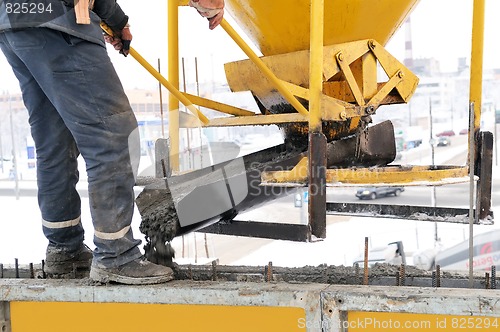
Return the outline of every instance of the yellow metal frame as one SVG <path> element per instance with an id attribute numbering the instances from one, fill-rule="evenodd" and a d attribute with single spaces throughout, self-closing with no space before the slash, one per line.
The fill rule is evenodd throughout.
<path id="1" fill-rule="evenodd" d="M 130 54 L 163 85 L 171 92 L 169 100 L 169 135 L 171 146 L 170 153 L 171 167 L 174 172 L 179 171 L 179 127 L 184 126 L 201 126 L 211 127 L 253 125 L 284 123 L 309 122 L 309 127 L 320 131 L 322 120 L 341 121 L 373 113 L 387 95 L 402 82 L 413 86 L 413 91 L 416 86 L 417 79 L 403 80 L 400 72 L 396 73 L 396 79 L 392 79 L 374 95 L 372 100 L 365 102 L 361 97 L 360 91 L 349 65 L 357 59 L 344 59 L 343 53 L 339 52 L 336 57 L 340 70 L 346 75 L 349 88 L 354 92 L 358 105 L 370 107 L 361 107 L 324 95 L 322 91 L 324 90 L 323 72 L 327 71 L 327 66 L 323 65 L 323 32 L 324 0 L 312 0 L 311 14 L 315 19 L 311 21 L 310 74 L 310 89 L 305 89 L 292 83 L 279 79 L 271 68 L 260 58 L 253 51 L 230 25 L 227 21 L 223 20 L 220 25 L 226 32 L 245 53 L 256 67 L 262 72 L 265 78 L 271 82 L 273 87 L 295 108 L 299 115 L 295 114 L 287 114 L 270 116 L 259 115 L 228 105 L 215 102 L 179 91 L 178 6 L 188 5 L 186 0 L 169 0 L 168 10 L 169 60 L 168 81 L 133 49 Z M 180 123 L 178 111 L 180 102 L 200 120 Z M 194 104 L 234 116 L 221 118 L 208 119 Z M 299 101 L 296 96 L 310 101 L 310 110 L 314 110 L 314 115 L 310 116 L 308 111 Z M 353 45 L 348 45 L 345 53 L 351 55 Z M 376 41 L 368 41 L 368 45 L 375 45 Z M 365 53 L 373 50 L 365 46 Z M 365 54 L 358 54 L 358 58 Z"/>
<path id="2" fill-rule="evenodd" d="M 321 121 L 344 121 L 357 118 L 374 113 L 380 105 L 398 102 L 407 102 L 411 97 L 418 83 L 418 78 L 387 52 L 383 46 L 373 39 L 350 42 L 338 45 L 323 46 L 324 30 L 324 0 L 311 0 L 311 19 L 310 50 L 265 57 L 258 57 L 226 20 L 222 20 L 221 26 L 250 59 L 245 70 L 262 77 L 258 82 L 262 82 L 279 92 L 295 109 L 298 113 L 273 115 L 260 115 L 228 105 L 185 93 L 179 92 L 178 51 L 178 6 L 187 4 L 186 0 L 169 0 L 168 12 L 169 28 L 169 74 L 168 81 L 139 55 L 134 54 L 140 63 L 171 92 L 169 105 L 170 151 L 171 167 L 174 172 L 179 171 L 179 131 L 180 125 L 178 115 L 179 101 L 187 107 L 198 121 L 183 122 L 182 127 L 197 126 L 214 127 L 309 122 L 309 129 L 313 132 L 321 131 Z M 382 182 L 387 183 L 397 183 L 402 171 L 405 183 L 418 182 L 424 178 L 433 183 L 441 183 L 446 179 L 457 177 L 461 178 L 469 167 L 456 167 L 439 170 L 414 168 L 394 169 L 389 167 L 368 172 L 364 169 L 346 170 L 327 170 L 327 182 L 362 183 Z M 484 0 L 474 0 L 473 45 L 471 69 L 471 99 L 475 106 L 475 130 L 479 129 L 481 104 L 482 50 L 484 23 Z M 302 161 L 291 171 L 263 175 L 264 183 L 304 183 L 307 167 L 307 159 Z M 308 77 L 282 78 L 284 71 L 292 72 L 287 67 L 291 59 L 299 63 L 309 65 Z M 220 118 L 208 119 L 194 104 L 212 109 L 233 116 Z M 376 82 L 377 61 L 389 77 L 388 82 L 380 83 Z M 247 81 L 232 85 L 233 90 L 249 90 L 246 85 Z M 353 172 L 372 174 L 364 179 L 356 179 Z M 309 101 L 309 112 L 299 101 L 297 97 Z M 231 64 L 227 64 L 226 71 L 229 80 L 235 74 L 231 72 Z M 336 75 L 341 76 L 343 80 L 332 79 Z"/>
<path id="3" fill-rule="evenodd" d="M 470 102 L 474 104 L 474 129 L 476 132 L 479 130 L 481 121 L 482 95 L 483 64 L 484 25 L 485 17 L 485 0 L 474 0 L 472 36 L 471 64 L 470 73 Z"/>
<path id="4" fill-rule="evenodd" d="M 468 172 L 468 167 L 440 166 L 388 166 L 382 167 L 366 168 L 360 167 L 333 169 L 326 169 L 326 181 L 328 186 L 352 186 L 369 184 L 375 186 L 379 185 L 388 186 L 386 185 L 401 186 L 442 185 L 469 181 Z M 265 185 L 304 186 L 308 183 L 308 158 L 304 157 L 291 171 L 273 171 L 263 172 L 261 176 L 262 180 Z"/>
<path id="5" fill-rule="evenodd" d="M 337 45 L 313 47 L 310 51 L 300 51 L 292 53 L 259 58 L 260 64 L 269 67 L 276 76 L 281 78 L 279 83 L 283 85 L 294 95 L 310 102 L 310 109 L 314 109 L 315 102 L 312 97 L 317 98 L 320 103 L 321 116 L 322 120 L 341 121 L 366 115 L 373 114 L 380 105 L 385 104 L 406 102 L 410 99 L 418 84 L 418 78 L 407 68 L 388 53 L 383 46 L 373 40 L 363 40 Z M 256 96 L 264 97 L 278 90 L 273 81 L 269 80 L 256 64 L 251 60 L 245 60 L 226 64 L 226 75 L 233 91 L 252 91 Z M 381 65 L 389 79 L 387 82 L 377 83 L 377 61 Z M 344 77 L 339 82 L 335 77 Z M 317 70 L 316 77 L 310 76 Z M 319 87 L 313 87 L 316 81 Z M 310 73 L 306 77 L 303 73 Z M 242 76 L 247 79 L 241 81 Z M 362 64 L 358 65 L 361 59 Z M 315 93 L 311 92 L 316 89 Z"/>

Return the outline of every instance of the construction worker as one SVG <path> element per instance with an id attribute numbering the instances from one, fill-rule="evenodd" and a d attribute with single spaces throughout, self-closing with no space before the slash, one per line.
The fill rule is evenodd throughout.
<path id="1" fill-rule="evenodd" d="M 37 164 L 38 203 L 41 212 L 43 233 L 49 241 L 46 252 L 45 272 L 54 276 L 62 276 L 76 269 L 90 269 L 90 278 L 99 281 L 112 281 L 127 284 L 148 284 L 165 282 L 173 279 L 174 272 L 169 268 L 148 262 L 139 249 L 140 240 L 134 238 L 131 225 L 134 208 L 134 188 L 139 158 L 139 137 L 136 119 L 106 50 L 100 22 L 106 23 L 115 33 L 115 38 L 107 38 L 125 56 L 132 38 L 127 17 L 115 0 L 40 0 L 34 1 L 0 0 L 0 47 L 18 79 L 29 118 L 31 133 L 36 146 Z M 94 252 L 84 245 L 84 231 L 81 221 L 81 202 L 75 186 L 79 179 L 77 159 L 80 153 L 84 159 L 87 173 L 90 209 L 94 227 Z M 223 0 L 193 0 L 201 14 L 211 9 L 217 9 L 206 16 L 212 29 L 219 24 L 223 14 Z"/>

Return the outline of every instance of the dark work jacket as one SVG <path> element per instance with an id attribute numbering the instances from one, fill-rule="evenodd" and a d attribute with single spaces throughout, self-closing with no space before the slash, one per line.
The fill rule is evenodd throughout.
<path id="1" fill-rule="evenodd" d="M 73 0 L 38 0 L 34 1 L 30 0 L 0 0 L 0 32 L 7 30 L 43 27 L 61 31 L 80 38 L 99 44 L 104 45 L 104 42 L 100 25 L 101 19 L 115 31 L 121 31 L 128 21 L 128 16 L 126 16 L 115 0 L 95 0 L 94 7 L 90 14 L 91 24 L 76 24 L 76 18 L 75 11 L 73 7 Z"/>

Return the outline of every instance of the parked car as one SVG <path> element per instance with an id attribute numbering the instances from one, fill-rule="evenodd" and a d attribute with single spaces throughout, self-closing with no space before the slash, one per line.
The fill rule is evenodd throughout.
<path id="1" fill-rule="evenodd" d="M 435 135 L 438 137 L 445 136 L 454 136 L 456 135 L 454 131 L 452 130 L 448 130 L 444 131 Z"/>
<path id="2" fill-rule="evenodd" d="M 446 136 L 442 136 L 438 138 L 437 142 L 437 146 L 447 146 L 451 145 L 451 140 Z"/>
<path id="3" fill-rule="evenodd" d="M 468 133 L 468 129 L 462 129 L 461 131 L 460 129 L 459 135 L 467 135 Z"/>
<path id="4" fill-rule="evenodd" d="M 392 195 L 394 196 L 398 196 L 404 191 L 404 187 L 392 187 L 383 186 L 379 187 L 369 187 L 361 188 L 356 192 L 355 196 L 359 198 L 360 199 L 375 199 L 379 197 L 383 197 Z"/>

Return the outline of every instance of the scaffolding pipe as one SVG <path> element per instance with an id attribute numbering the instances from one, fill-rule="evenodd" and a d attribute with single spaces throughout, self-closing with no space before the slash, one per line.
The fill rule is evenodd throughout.
<path id="1" fill-rule="evenodd" d="M 179 44 L 178 40 L 179 30 L 179 20 L 178 16 L 179 12 L 178 8 L 179 2 L 178 0 L 169 0 L 168 3 L 168 80 L 175 88 L 179 89 Z M 179 155 L 180 142 L 179 135 L 179 101 L 173 94 L 169 94 L 169 101 L 169 158 L 171 170 L 176 172 L 180 170 Z"/>
<path id="2" fill-rule="evenodd" d="M 480 127 L 482 102 L 482 90 L 483 68 L 484 27 L 485 15 L 485 0 L 474 0 L 473 14 L 472 37 L 471 65 L 470 72 L 470 103 L 474 103 L 474 132 L 478 131 Z"/>

